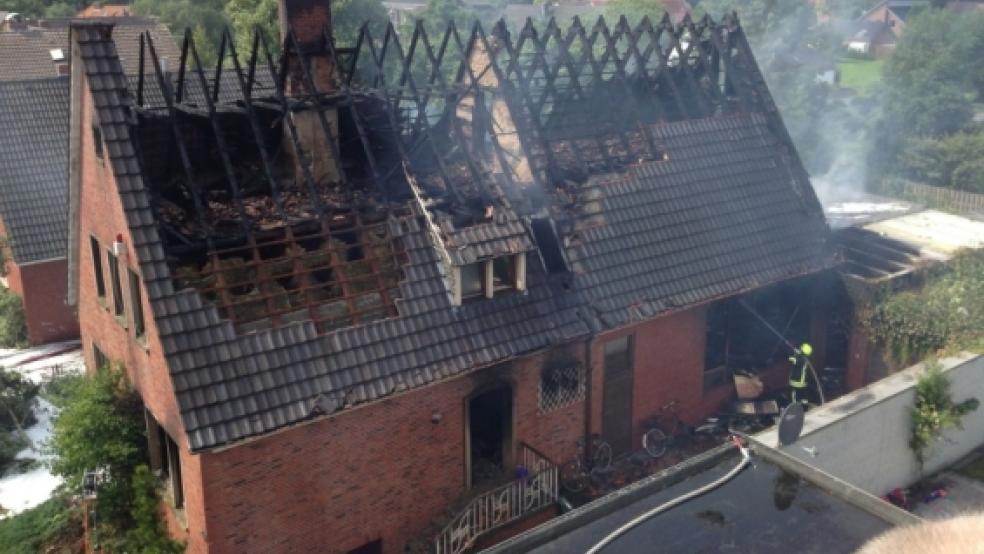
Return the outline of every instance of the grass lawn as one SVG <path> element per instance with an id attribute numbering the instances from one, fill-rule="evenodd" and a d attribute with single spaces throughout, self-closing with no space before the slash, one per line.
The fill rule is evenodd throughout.
<path id="1" fill-rule="evenodd" d="M 860 94 L 865 95 L 869 93 L 873 85 L 881 80 L 884 60 L 864 60 L 845 58 L 839 61 L 839 67 L 841 74 L 841 86 L 847 88 L 853 89 Z"/>

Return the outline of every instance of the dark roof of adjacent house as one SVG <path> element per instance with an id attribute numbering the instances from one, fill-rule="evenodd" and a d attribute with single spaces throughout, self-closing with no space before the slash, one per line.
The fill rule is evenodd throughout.
<path id="1" fill-rule="evenodd" d="M 902 20 L 905 21 L 913 8 L 921 8 L 930 6 L 930 0 L 884 0 L 873 6 L 862 15 L 860 19 L 865 19 L 877 10 L 885 6 L 893 13 Z"/>
<path id="2" fill-rule="evenodd" d="M 69 59 L 69 20 L 45 20 L 48 27 L 0 32 L 0 170 L 0 215 L 5 223 L 14 259 L 19 264 L 66 257 L 69 106 L 69 77 L 58 73 L 57 63 L 67 64 Z M 166 28 L 155 20 L 147 18 L 112 18 L 117 24 L 117 42 L 130 60 L 122 65 L 126 71 L 136 71 L 139 48 L 139 34 L 147 29 L 157 38 L 158 48 L 167 55 L 178 56 L 177 47 Z M 56 63 L 50 50 L 60 50 L 61 60 Z M 151 92 L 151 102 L 164 102 Z M 192 95 L 200 95 L 196 88 L 192 85 Z"/>
<path id="3" fill-rule="evenodd" d="M 21 30 L 0 31 L 0 81 L 10 81 L 32 79 L 64 75 L 59 65 L 68 63 L 70 19 L 43 20 L 44 27 L 32 27 Z M 161 56 L 177 63 L 180 53 L 166 26 L 153 18 L 139 17 L 118 17 L 104 19 L 116 25 L 116 37 L 124 70 L 129 75 L 137 72 L 139 53 L 139 34 L 149 30 L 156 40 Z M 61 50 L 63 58 L 56 60 L 51 51 Z"/>
<path id="4" fill-rule="evenodd" d="M 14 260 L 19 264 L 66 257 L 67 207 L 69 78 L 65 77 L 50 78 L 15 82 L 0 82 L 0 215 L 5 225 Z"/>
<path id="5" fill-rule="evenodd" d="M 659 108 L 677 118 L 648 128 L 667 155 L 631 163 L 623 171 L 597 172 L 567 192 L 590 203 L 569 209 L 554 203 L 563 230 L 557 242 L 574 278 L 572 282 L 554 279 L 531 251 L 527 291 L 454 306 L 441 256 L 458 246 L 472 248 L 486 242 L 519 241 L 506 250 L 525 251 L 532 247 L 529 215 L 501 225 L 479 225 L 462 234 L 440 238 L 428 225 L 424 205 L 411 205 L 409 215 L 393 215 L 386 225 L 405 250 L 396 316 L 323 332 L 309 320 L 247 333 L 241 332 L 193 287 L 177 288 L 170 269 L 158 220 L 150 204 L 154 193 L 138 159 L 130 116 L 135 103 L 108 26 L 78 24 L 79 47 L 137 255 L 191 448 L 196 451 L 228 444 L 324 414 L 508 360 L 603 331 L 829 267 L 833 262 L 822 212 L 738 27 L 714 30 L 737 40 L 735 64 L 742 64 L 745 78 L 734 86 L 755 88 L 746 98 L 757 102 L 752 111 L 686 118 L 697 107 L 677 98 L 678 108 Z M 516 119 L 523 134 L 531 125 Z M 587 216 L 570 217 L 572 210 Z"/>

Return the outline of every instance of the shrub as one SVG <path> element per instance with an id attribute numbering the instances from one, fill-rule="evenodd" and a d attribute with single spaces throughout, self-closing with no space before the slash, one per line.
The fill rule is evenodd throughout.
<path id="1" fill-rule="evenodd" d="M 25 347 L 27 343 L 26 323 L 21 298 L 6 288 L 0 287 L 0 347 L 14 348 Z"/>
<path id="2" fill-rule="evenodd" d="M 139 465 L 134 470 L 132 480 L 133 503 L 132 507 L 133 527 L 126 532 L 123 541 L 124 550 L 131 552 L 153 552 L 159 554 L 180 553 L 185 549 L 181 544 L 171 540 L 167 535 L 159 515 L 158 509 L 160 500 L 157 489 L 158 481 L 146 465 Z"/>
<path id="3" fill-rule="evenodd" d="M 81 515 L 65 495 L 58 495 L 39 505 L 12 517 L 0 521 L 0 554 L 33 554 L 39 552 L 62 552 L 67 549 L 52 549 L 53 544 L 65 545 L 70 552 L 81 538 Z"/>
<path id="4" fill-rule="evenodd" d="M 43 398 L 58 408 L 63 408 L 80 396 L 82 388 L 86 385 L 87 379 L 84 375 L 80 374 L 65 373 L 54 377 L 43 384 L 40 393 Z"/>
<path id="5" fill-rule="evenodd" d="M 950 383 L 939 363 L 935 361 L 926 365 L 924 372 L 920 375 L 915 389 L 916 401 L 911 413 L 911 430 L 910 445 L 921 467 L 924 463 L 927 449 L 937 440 L 941 438 L 944 431 L 952 427 L 961 428 L 961 417 L 978 408 L 978 400 L 973 398 L 957 403 L 952 400 L 950 392 Z"/>
<path id="6" fill-rule="evenodd" d="M 925 285 L 919 290 L 890 293 L 880 298 L 866 318 L 865 323 L 875 340 L 886 346 L 886 350 L 895 363 L 904 365 L 936 351 L 950 349 L 965 349 L 978 350 L 984 347 L 984 251 L 969 251 L 954 257 L 947 268 L 930 274 Z"/>
<path id="7" fill-rule="evenodd" d="M 132 500 L 130 483 L 134 468 L 146 460 L 144 426 L 139 399 L 126 385 L 122 370 L 105 368 L 83 382 L 79 388 L 77 397 L 66 405 L 55 420 L 52 437 L 49 446 L 55 456 L 51 466 L 53 473 L 63 477 L 69 490 L 79 490 L 84 472 L 105 468 L 107 480 L 100 490 L 97 506 L 101 519 L 116 528 L 124 529 L 129 527 L 131 520 L 129 511 Z"/>

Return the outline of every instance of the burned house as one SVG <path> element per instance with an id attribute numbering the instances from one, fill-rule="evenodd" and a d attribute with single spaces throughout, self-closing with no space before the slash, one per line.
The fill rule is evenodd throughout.
<path id="1" fill-rule="evenodd" d="M 834 264 L 823 214 L 737 21 L 598 22 L 507 31 L 503 25 L 398 34 L 365 28 L 353 46 L 332 41 L 329 2 L 284 0 L 282 56 L 259 34 L 245 53 L 230 39 L 219 45 L 219 67 L 205 68 L 190 36 L 169 75 L 162 70 L 155 41 L 145 37 L 137 83 L 124 77 L 108 24 L 77 24 L 73 29 L 73 185 L 70 196 L 72 284 L 89 364 L 120 361 L 146 404 L 152 463 L 166 485 L 169 529 L 193 551 L 399 552 L 414 544 L 460 553 L 485 532 L 555 507 L 557 465 L 576 455 L 578 439 L 600 432 L 620 451 L 637 448 L 644 419 L 675 398 L 689 421 L 711 412 L 734 391 L 720 373 L 745 348 L 732 335 L 748 324 L 731 300 L 741 295 L 768 315 L 810 330 L 812 321 L 783 298 L 808 299 L 806 280 Z M 781 381 L 784 369 L 759 348 L 746 362 Z M 537 487 L 512 479 L 517 464 L 528 468 Z"/>
<path id="2" fill-rule="evenodd" d="M 27 22 L 9 29 L 0 29 L 0 236 L 2 240 L 4 286 L 22 298 L 28 340 L 33 344 L 77 338 L 79 332 L 74 310 L 66 304 L 69 112 L 69 20 L 57 19 Z M 127 74 L 135 74 L 139 35 L 150 30 L 155 37 L 169 37 L 166 28 L 154 20 L 145 18 L 115 18 L 118 28 L 117 38 L 122 58 L 132 58 L 134 63 L 123 65 Z M 176 57 L 177 45 L 172 41 L 158 39 L 164 56 Z"/>

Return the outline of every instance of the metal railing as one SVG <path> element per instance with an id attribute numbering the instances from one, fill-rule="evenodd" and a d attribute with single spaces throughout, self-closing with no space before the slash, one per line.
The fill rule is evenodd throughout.
<path id="1" fill-rule="evenodd" d="M 526 515 L 536 512 L 558 502 L 558 467 L 532 447 L 522 443 L 519 446 L 519 458 L 525 471 L 519 471 L 516 480 L 481 494 L 475 498 L 445 526 L 435 539 L 435 553 L 440 554 L 460 554 L 472 546 L 478 537 L 487 532 L 504 526 Z"/>

